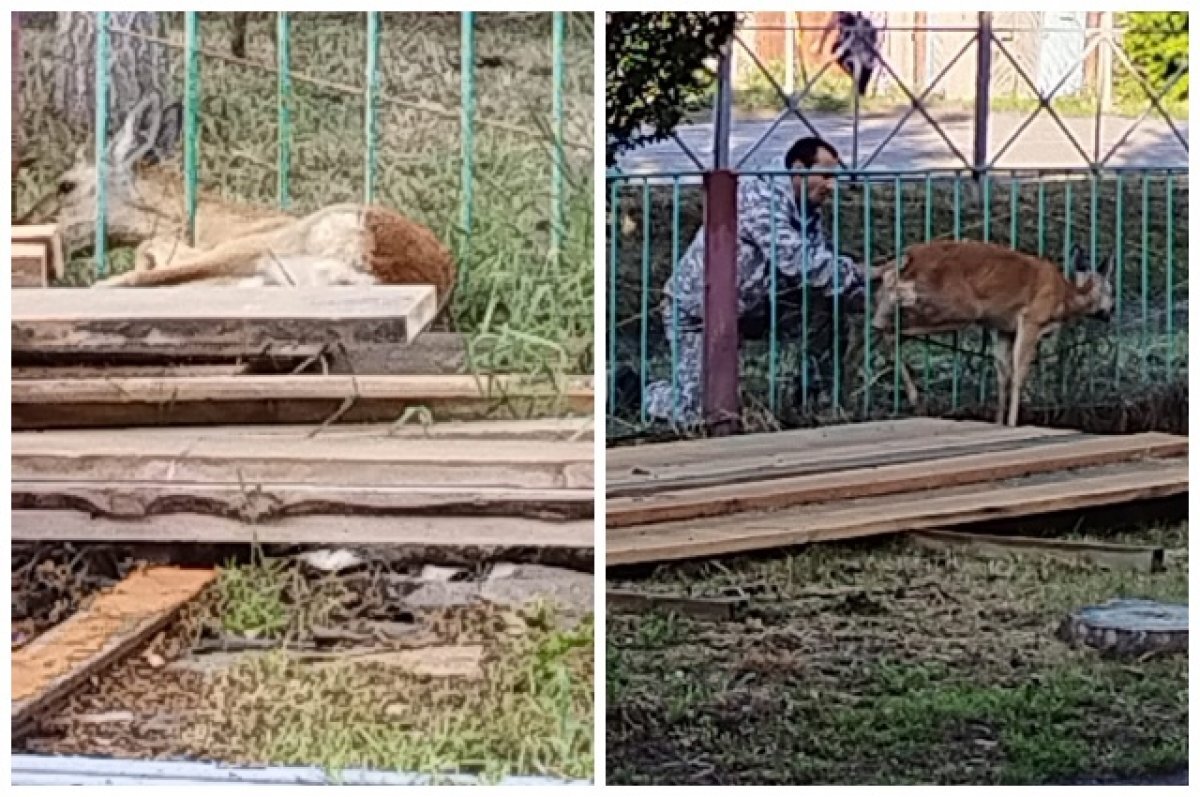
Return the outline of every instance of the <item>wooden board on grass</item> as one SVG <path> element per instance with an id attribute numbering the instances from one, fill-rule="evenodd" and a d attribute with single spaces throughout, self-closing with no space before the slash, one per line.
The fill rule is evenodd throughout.
<path id="1" fill-rule="evenodd" d="M 1148 434 L 1106 437 L 1052 437 L 1037 446 L 959 456 L 947 455 L 945 448 L 930 453 L 944 455 L 920 461 L 728 485 L 671 491 L 627 498 L 609 498 L 606 507 L 606 522 L 609 529 L 664 522 L 703 518 L 739 512 L 778 510 L 800 505 L 934 489 L 1006 479 L 1075 468 L 1093 467 L 1146 458 L 1186 456 L 1188 438 L 1162 434 Z"/>
<path id="2" fill-rule="evenodd" d="M 999 483 L 986 483 L 944 490 L 933 490 L 762 513 L 741 513 L 706 519 L 653 524 L 613 530 L 607 533 L 607 563 L 611 566 L 723 555 L 824 541 L 839 540 L 926 528 L 940 528 L 983 521 L 1105 506 L 1186 494 L 1189 485 L 1186 459 L 1143 461 Z"/>
<path id="3" fill-rule="evenodd" d="M 430 324 L 437 309 L 433 286 L 391 286 L 296 288 L 251 288 L 186 286 L 136 289 L 30 289 L 13 293 L 12 340 L 14 360 L 25 354 L 92 354 L 112 352 L 170 357 L 201 356 L 243 357 L 273 354 L 288 356 L 311 351 L 313 345 L 341 345 L 348 349 L 408 345 Z"/>
<path id="4" fill-rule="evenodd" d="M 99 595 L 85 608 L 12 654 L 12 720 L 14 728 L 24 724 L 53 702 L 66 696 L 73 689 L 130 653 L 166 624 L 189 601 L 195 598 L 216 576 L 215 570 L 154 567 L 135 572 L 111 589 Z"/>

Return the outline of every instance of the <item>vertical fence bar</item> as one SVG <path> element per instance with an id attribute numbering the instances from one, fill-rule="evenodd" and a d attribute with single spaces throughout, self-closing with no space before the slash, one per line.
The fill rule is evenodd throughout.
<path id="1" fill-rule="evenodd" d="M 925 177 L 925 196 L 924 209 L 925 213 L 924 224 L 924 240 L 927 244 L 932 238 L 933 228 L 933 183 L 932 176 L 927 173 Z M 927 337 L 923 344 L 923 358 L 922 393 L 928 393 L 932 363 L 931 351 L 929 342 Z"/>
<path id="2" fill-rule="evenodd" d="M 706 215 L 704 227 L 706 256 L 704 320 L 703 401 L 705 418 L 711 434 L 720 435 L 732 432 L 739 414 L 737 247 L 737 176 L 729 167 L 729 139 L 732 105 L 732 90 L 730 48 L 728 44 L 722 49 L 719 59 L 714 131 L 714 170 L 705 175 Z"/>
<path id="3" fill-rule="evenodd" d="M 1089 218 L 1090 235 L 1089 248 L 1089 258 L 1090 266 L 1094 269 L 1098 262 L 1099 232 L 1099 189 L 1096 170 L 1091 170 L 1090 175 Z M 1095 374 L 1094 359 L 1090 357 L 1085 361 L 1088 375 L 1089 395 L 1095 395 Z"/>
<path id="4" fill-rule="evenodd" d="M 648 339 L 650 272 L 651 268 L 650 248 L 651 238 L 651 196 L 649 178 L 643 178 L 642 203 L 642 244 L 640 278 L 639 339 L 639 386 L 641 395 L 645 395 L 648 382 Z M 640 405 L 640 422 L 644 425 L 648 419 L 644 400 Z"/>
<path id="5" fill-rule="evenodd" d="M 550 246 L 551 257 L 556 263 L 559 257 L 564 233 L 564 194 L 565 154 L 564 150 L 565 126 L 564 100 L 565 88 L 565 12 L 552 12 L 552 104 L 553 142 L 554 147 L 551 180 L 551 205 Z"/>
<path id="6" fill-rule="evenodd" d="M 901 308 L 897 302 L 894 309 L 893 328 L 894 332 L 893 337 L 893 414 L 898 416 L 900 407 L 900 389 L 901 337 L 899 333 L 901 329 Z M 903 182 L 898 175 L 894 180 L 894 236 L 895 268 L 898 273 L 903 247 L 903 204 L 902 200 Z"/>
<path id="7" fill-rule="evenodd" d="M 832 402 L 835 413 L 841 410 L 841 361 L 840 336 L 841 332 L 840 317 L 840 269 L 835 265 L 833 272 L 832 319 L 833 383 Z M 840 258 L 840 181 L 835 179 L 833 185 L 832 243 L 833 251 L 833 262 L 836 264 Z"/>
<path id="8" fill-rule="evenodd" d="M 768 385 L 769 395 L 768 408 L 773 415 L 777 415 L 777 396 L 776 373 L 778 364 L 777 355 L 777 281 L 778 260 L 777 219 L 778 204 L 777 195 L 773 184 L 776 178 L 772 175 L 768 178 L 772 184 L 771 188 L 770 231 L 771 239 L 770 256 L 769 303 L 769 364 Z"/>
<path id="9" fill-rule="evenodd" d="M 1063 274 L 1069 276 L 1073 273 L 1073 264 L 1071 258 L 1073 227 L 1072 219 L 1073 209 L 1072 182 L 1069 178 L 1064 183 L 1064 210 L 1063 233 Z"/>
<path id="10" fill-rule="evenodd" d="M 11 15 L 11 87 L 10 92 L 11 118 L 11 158 L 10 175 L 14 179 L 19 169 L 21 144 L 20 101 L 22 86 L 21 45 L 21 23 L 20 12 L 13 11 Z"/>
<path id="11" fill-rule="evenodd" d="M 378 149 L 379 68 L 378 59 L 380 35 L 380 12 L 367 12 L 366 71 L 365 115 L 364 119 L 365 161 L 364 202 L 369 205 L 373 203 L 375 195 Z M 463 68 L 468 68 L 464 63 Z"/>
<path id="12" fill-rule="evenodd" d="M 1146 171 L 1142 174 L 1141 217 L 1141 326 L 1139 338 L 1140 342 L 1139 351 L 1141 362 L 1141 374 L 1143 382 L 1148 379 L 1149 365 L 1149 359 L 1146 355 L 1149 319 L 1149 210 L 1150 206 L 1149 197 L 1149 175 Z"/>
<path id="13" fill-rule="evenodd" d="M 94 250 L 94 268 L 97 279 L 105 277 L 107 273 L 106 229 L 107 215 L 107 174 L 109 165 L 106 156 L 108 109 L 109 67 L 109 12 L 97 12 L 95 66 L 96 74 L 95 125 L 96 195 L 96 228 Z"/>
<path id="14" fill-rule="evenodd" d="M 1044 257 L 1046 249 L 1045 233 L 1046 209 L 1045 200 L 1046 202 L 1045 177 L 1044 173 L 1039 171 L 1037 177 L 1038 181 L 1037 190 L 1037 252 L 1039 257 Z"/>
<path id="15" fill-rule="evenodd" d="M 608 413 L 613 416 L 616 387 L 617 361 L 617 344 L 618 332 L 617 321 L 618 281 L 619 221 L 620 217 L 619 204 L 619 179 L 613 179 L 609 184 L 609 202 L 610 224 L 608 240 L 609 250 L 609 283 L 607 335 L 608 339 L 608 351 L 607 366 L 609 379 L 608 394 Z M 641 404 L 645 399 L 640 395 L 637 402 Z"/>
<path id="16" fill-rule="evenodd" d="M 806 411 L 808 408 L 809 384 L 809 290 L 808 275 L 811 264 L 811 255 L 808 247 L 803 247 L 801 277 L 801 324 L 801 405 Z M 805 177 L 801 190 L 799 210 L 801 219 L 808 223 L 808 183 Z"/>
<path id="17" fill-rule="evenodd" d="M 292 131 L 291 126 L 292 88 L 290 69 L 290 29 L 288 12 L 277 12 L 277 53 L 278 71 L 277 104 L 278 126 L 277 183 L 278 202 L 281 209 L 286 210 L 290 207 L 290 176 Z"/>
<path id="18" fill-rule="evenodd" d="M 978 400 L 981 406 L 986 403 L 990 381 L 987 377 L 988 365 L 987 351 L 991 342 L 991 336 L 986 329 L 980 329 L 980 359 L 978 363 Z M 991 242 L 991 179 L 989 173 L 983 172 L 977 176 L 980 182 L 982 213 L 982 225 L 981 236 L 984 242 Z"/>
<path id="19" fill-rule="evenodd" d="M 959 407 L 961 383 L 962 379 L 961 336 L 960 332 L 954 332 L 953 337 L 954 343 L 951 394 L 951 400 L 952 410 Z M 954 176 L 953 189 L 953 236 L 955 241 L 961 240 L 962 208 L 962 173 L 956 172 Z"/>
<path id="20" fill-rule="evenodd" d="M 186 66 L 185 85 L 184 154 L 185 202 L 189 245 L 194 247 L 196 243 L 196 219 L 198 184 L 199 154 L 199 100 L 200 62 L 199 21 L 197 12 L 186 12 L 185 17 L 185 58 Z"/>
<path id="21" fill-rule="evenodd" d="M 677 410 L 679 402 L 679 366 L 678 359 L 679 337 L 679 312 L 677 291 L 672 290 L 671 295 L 672 328 L 671 353 L 672 392 L 672 415 L 673 419 L 678 417 Z M 678 175 L 673 178 L 672 195 L 672 220 L 671 224 L 672 236 L 672 264 L 679 264 L 680 240 L 680 179 Z"/>
<path id="22" fill-rule="evenodd" d="M 987 166 L 988 148 L 988 122 L 990 111 L 992 22 L 992 12 L 979 12 L 978 17 L 977 46 L 977 64 L 973 161 L 976 180 L 983 173 Z"/>
<path id="23" fill-rule="evenodd" d="M 460 181 L 461 185 L 459 223 L 466 242 L 469 247 L 473 222 L 474 131 L 475 103 L 475 85 L 474 81 L 475 51 L 474 12 L 461 12 L 461 40 L 460 44 L 461 82 L 461 102 L 460 131 L 461 163 Z"/>
<path id="24" fill-rule="evenodd" d="M 1165 328 L 1167 339 L 1166 378 L 1170 378 L 1174 368 L 1176 342 L 1174 336 L 1174 239 L 1175 235 L 1174 200 L 1174 173 L 1168 172 L 1166 176 L 1165 197 L 1166 232 L 1166 317 Z"/>
<path id="25" fill-rule="evenodd" d="M 1124 204 L 1123 197 L 1124 189 L 1123 172 L 1118 172 L 1116 176 L 1116 192 L 1114 210 L 1115 237 L 1113 255 L 1115 259 L 1114 266 L 1115 275 L 1114 296 L 1114 321 L 1118 330 L 1122 328 L 1123 318 L 1122 309 L 1123 305 L 1124 237 Z M 1114 384 L 1119 395 L 1122 370 L 1120 356 L 1120 352 L 1122 335 L 1118 332 L 1114 336 Z"/>
<path id="26" fill-rule="evenodd" d="M 864 338 L 863 355 L 864 392 L 863 399 L 863 410 L 864 420 L 870 418 L 872 385 L 873 381 L 871 367 L 872 358 L 871 313 L 865 312 L 863 318 L 863 334 Z M 871 259 L 872 228 L 871 209 L 871 181 L 868 176 L 863 182 L 863 223 L 864 227 L 863 258 L 864 268 L 870 268 Z M 867 278 L 864 282 L 864 307 L 868 308 L 872 307 L 871 294 L 871 280 Z"/>

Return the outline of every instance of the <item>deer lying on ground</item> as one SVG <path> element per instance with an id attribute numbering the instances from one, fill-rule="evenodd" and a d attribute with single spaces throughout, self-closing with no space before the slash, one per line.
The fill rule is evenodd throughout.
<path id="1" fill-rule="evenodd" d="M 1054 263 L 995 244 L 971 241 L 937 241 L 909 247 L 897 271 L 895 262 L 871 269 L 871 279 L 880 283 L 872 325 L 885 339 L 894 335 L 895 307 L 900 307 L 901 335 L 907 337 L 959 331 L 975 325 L 996 331 L 995 357 L 998 383 L 997 423 L 1016 426 L 1022 388 L 1027 378 L 1041 339 L 1068 321 L 1089 316 L 1108 321 L 1115 300 L 1110 278 L 1113 261 L 1111 256 L 1094 271 L 1084 260 L 1082 250 L 1076 248 L 1072 255 L 1075 271 L 1073 279 L 1068 279 Z M 902 359 L 898 363 L 910 403 L 920 404 L 916 386 Z"/>
<path id="2" fill-rule="evenodd" d="M 439 305 L 444 307 L 455 281 L 455 266 L 452 256 L 431 230 L 386 208 L 353 204 L 331 205 L 301 219 L 279 210 L 234 202 L 201 192 L 197 199 L 196 247 L 187 246 L 184 191 L 180 175 L 162 165 L 179 141 L 181 114 L 179 103 L 163 108 L 160 97 L 151 93 L 133 109 L 107 149 L 107 235 L 117 245 L 137 245 L 134 270 L 97 283 L 97 287 L 169 285 L 187 283 L 229 284 L 240 286 L 302 286 L 393 284 L 431 284 L 437 288 Z M 92 246 L 96 227 L 96 165 L 81 149 L 73 166 L 58 179 L 56 191 L 38 202 L 22 223 L 58 222 L 68 253 Z"/>

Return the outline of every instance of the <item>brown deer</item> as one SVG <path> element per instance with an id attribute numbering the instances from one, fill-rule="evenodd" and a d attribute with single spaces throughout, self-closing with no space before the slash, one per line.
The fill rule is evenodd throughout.
<path id="1" fill-rule="evenodd" d="M 959 331 L 975 325 L 996 331 L 995 357 L 998 385 L 997 423 L 1016 427 L 1021 393 L 1042 338 L 1072 319 L 1092 317 L 1108 321 L 1115 301 L 1111 281 L 1112 255 L 1093 271 L 1077 246 L 1073 252 L 1075 275 L 1069 280 L 1054 263 L 995 244 L 972 241 L 938 241 L 911 246 L 904 254 L 898 271 L 894 262 L 871 269 L 871 278 L 880 282 L 872 325 L 886 339 L 894 335 L 895 308 L 900 307 L 900 335 L 907 337 Z M 898 361 L 910 403 L 919 405 L 917 389 L 903 360 Z"/>
<path id="2" fill-rule="evenodd" d="M 399 284 L 435 285 L 440 306 L 444 306 L 454 285 L 456 269 L 450 252 L 430 229 L 383 207 L 352 204 L 331 205 L 302 218 L 279 210 L 231 201 L 202 191 L 197 199 L 195 248 L 187 245 L 184 190 L 179 174 L 163 165 L 179 141 L 182 111 L 178 102 L 165 108 L 157 94 L 150 94 L 137 103 L 107 148 L 107 235 L 115 245 L 137 245 L 134 269 L 98 283 L 96 287 L 168 285 L 186 283 L 227 284 L 241 286 L 301 286 Z M 55 191 L 38 202 L 22 221 L 26 223 L 57 221 L 68 253 L 92 246 L 96 227 L 96 165 L 81 148 L 74 165 L 58 179 Z"/>

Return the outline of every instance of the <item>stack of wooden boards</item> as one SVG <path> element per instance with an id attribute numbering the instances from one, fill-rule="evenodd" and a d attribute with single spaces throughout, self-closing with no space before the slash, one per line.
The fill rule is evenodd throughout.
<path id="1" fill-rule="evenodd" d="M 359 354 L 410 347 L 432 321 L 436 308 L 432 286 L 306 289 L 191 287 L 145 289 L 30 289 L 13 293 L 13 537 L 19 540 L 77 540 L 593 547 L 591 380 L 568 380 L 567 385 L 500 377 L 300 373 L 323 353 Z M 574 419 L 525 420 L 532 405 Z M 458 422 L 454 418 L 501 420 Z"/>
<path id="2" fill-rule="evenodd" d="M 607 563 L 612 566 L 721 555 L 799 544 L 1100 507 L 1187 493 L 1187 438 L 1154 433 L 1123 436 L 1094 436 L 1072 431 L 926 419 L 904 420 L 611 449 L 607 458 Z"/>
<path id="3" fill-rule="evenodd" d="M 64 277 L 65 265 L 64 252 L 61 236 L 56 225 L 18 225 L 12 227 L 11 288 L 45 288 L 54 280 Z"/>

